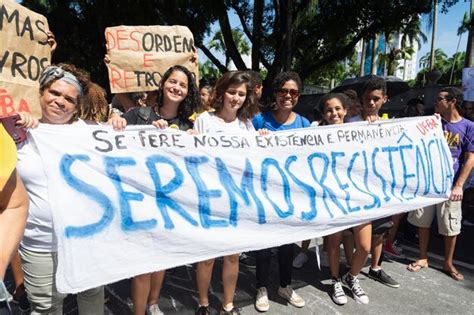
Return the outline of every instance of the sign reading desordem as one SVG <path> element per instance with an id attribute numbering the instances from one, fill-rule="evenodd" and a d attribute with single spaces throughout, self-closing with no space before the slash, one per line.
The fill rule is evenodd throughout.
<path id="1" fill-rule="evenodd" d="M 107 46 L 107 54 L 110 60 L 107 64 L 111 91 L 115 93 L 156 90 L 165 71 L 173 65 L 181 65 L 187 68 L 198 78 L 198 64 L 195 55 L 194 39 L 190 30 L 184 26 L 118 26 L 106 28 L 105 35 Z"/>

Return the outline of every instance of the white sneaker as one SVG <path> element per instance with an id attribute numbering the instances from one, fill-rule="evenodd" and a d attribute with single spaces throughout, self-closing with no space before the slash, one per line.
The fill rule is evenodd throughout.
<path id="1" fill-rule="evenodd" d="M 334 303 L 338 305 L 342 305 L 346 304 L 348 300 L 342 287 L 342 284 L 340 279 L 337 280 L 333 279 L 332 282 L 332 286 L 331 297 Z"/>
<path id="2" fill-rule="evenodd" d="M 342 277 L 342 281 L 352 292 L 354 299 L 360 304 L 367 304 L 369 303 L 369 299 L 365 292 L 360 286 L 359 281 L 357 277 L 353 277 L 349 272 Z"/>
<path id="3" fill-rule="evenodd" d="M 265 312 L 269 310 L 269 303 L 267 290 L 265 287 L 261 287 L 257 289 L 257 291 L 255 303 L 255 307 L 257 311 L 261 312 Z"/>
<path id="4" fill-rule="evenodd" d="M 146 315 L 162 315 L 164 314 L 160 309 L 158 305 L 159 304 L 153 304 L 148 306 L 146 311 Z"/>
<path id="5" fill-rule="evenodd" d="M 304 252 L 300 252 L 294 259 L 292 264 L 294 268 L 302 268 L 303 266 L 309 259 L 308 255 Z"/>
<path id="6" fill-rule="evenodd" d="M 303 298 L 301 297 L 300 297 L 289 285 L 284 288 L 283 287 L 279 287 L 278 292 L 279 295 L 286 300 L 292 305 L 296 307 L 300 308 L 305 306 L 305 302 Z"/>

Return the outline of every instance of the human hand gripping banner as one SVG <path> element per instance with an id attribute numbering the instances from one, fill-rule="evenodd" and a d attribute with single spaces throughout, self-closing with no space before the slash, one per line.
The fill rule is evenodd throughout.
<path id="1" fill-rule="evenodd" d="M 209 134 L 193 136 L 175 130 L 163 131 L 147 126 L 131 126 L 119 133 L 102 126 L 63 126 L 43 125 L 31 132 L 41 154 L 48 179 L 49 194 L 58 244 L 57 286 L 59 291 L 73 293 L 136 275 L 169 268 L 230 254 L 266 248 L 330 234 L 371 220 L 445 201 L 449 196 L 453 179 L 452 160 L 438 118 L 429 116 L 367 123 L 358 123 L 276 132 L 266 136 L 254 134 Z"/>

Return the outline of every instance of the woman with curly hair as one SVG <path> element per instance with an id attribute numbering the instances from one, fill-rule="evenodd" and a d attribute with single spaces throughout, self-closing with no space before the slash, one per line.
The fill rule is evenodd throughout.
<path id="1" fill-rule="evenodd" d="M 156 106 L 150 107 L 140 107 L 134 108 L 121 116 L 121 117 L 114 113 L 109 121 L 115 129 L 123 129 L 127 124 L 136 125 L 143 125 L 152 124 L 159 128 L 171 127 L 185 131 L 193 128 L 193 124 L 188 118 L 194 113 L 195 109 L 201 106 L 200 95 L 193 74 L 186 68 L 179 65 L 175 65 L 168 69 L 164 74 L 160 82 Z"/>
<path id="2" fill-rule="evenodd" d="M 175 65 L 168 69 L 164 74 L 160 82 L 156 106 L 150 107 L 137 107 L 130 110 L 121 117 L 114 113 L 109 122 L 113 125 L 115 129 L 123 129 L 127 124 L 132 125 L 147 125 L 151 124 L 158 128 L 163 129 L 167 127 L 179 129 L 185 131 L 192 129 L 193 125 L 189 118 L 197 106 L 200 106 L 200 96 L 192 73 L 184 67 L 179 65 Z M 134 306 L 134 314 L 161 314 L 158 304 L 159 297 L 165 273 L 165 269 L 161 271 L 139 275 L 133 278 L 132 283 L 132 298 Z"/>
<path id="3" fill-rule="evenodd" d="M 24 283 L 31 306 L 31 313 L 62 314 L 63 302 L 66 295 L 57 291 L 55 283 L 55 273 L 57 265 L 57 241 L 53 234 L 53 221 L 48 191 L 47 178 L 43 165 L 43 161 L 34 142 L 28 134 L 28 139 L 18 145 L 18 159 L 17 170 L 25 185 L 29 198 L 29 212 L 24 236 L 19 249 L 25 279 Z M 56 66 L 50 66 L 45 69 L 39 79 L 40 88 L 39 99 L 42 114 L 39 122 L 43 124 L 67 125 L 76 124 L 86 124 L 81 120 L 76 118 L 76 114 L 81 105 L 86 87 L 89 83 L 88 75 L 83 71 L 69 64 L 60 64 Z M 104 291 L 102 286 L 79 293 L 77 298 L 79 314 L 104 314 Z M 34 124 L 22 126 L 34 127 Z"/>
<path id="4" fill-rule="evenodd" d="M 305 118 L 293 111 L 298 101 L 302 85 L 301 79 L 297 73 L 290 71 L 279 73 L 272 83 L 273 93 L 273 101 L 271 106 L 264 112 L 256 116 L 253 120 L 254 128 L 260 131 L 273 131 L 286 130 L 307 127 L 311 126 L 309 121 Z M 293 250 L 293 244 L 285 244 L 278 247 L 278 258 L 280 282 L 280 286 L 278 290 L 278 294 L 294 306 L 300 308 L 305 306 L 305 301 L 291 288 L 292 274 Z M 256 285 L 257 291 L 255 303 L 255 308 L 262 313 L 268 311 L 270 306 L 268 299 L 267 287 L 269 276 L 271 257 L 271 248 L 256 251 Z"/>

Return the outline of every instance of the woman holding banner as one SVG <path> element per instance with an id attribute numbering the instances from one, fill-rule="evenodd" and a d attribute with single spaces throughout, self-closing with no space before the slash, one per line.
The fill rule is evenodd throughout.
<path id="1" fill-rule="evenodd" d="M 269 131 L 286 130 L 306 127 L 310 127 L 310 122 L 305 118 L 294 112 L 293 109 L 297 104 L 302 84 L 299 74 L 289 71 L 280 73 L 274 80 L 272 84 L 274 101 L 271 107 L 265 112 L 256 116 L 253 120 L 254 129 Z M 305 300 L 297 294 L 291 287 L 292 275 L 293 249 L 293 244 L 286 244 L 278 247 L 278 258 L 280 282 L 280 286 L 277 293 L 295 307 L 305 307 Z M 269 311 L 269 305 L 267 289 L 271 258 L 271 248 L 257 251 L 256 258 L 256 263 L 257 293 L 255 303 L 255 308 L 261 312 Z"/>
<path id="2" fill-rule="evenodd" d="M 197 107 L 201 106 L 199 91 L 197 87 L 192 73 L 186 68 L 179 65 L 175 65 L 167 70 L 164 74 L 160 82 L 156 106 L 152 107 L 136 107 L 121 116 L 114 113 L 108 122 L 117 130 L 123 129 L 127 125 L 146 125 L 151 124 L 159 128 L 164 128 L 168 127 L 186 131 L 193 128 L 193 124 L 189 119 Z"/>
<path id="3" fill-rule="evenodd" d="M 256 132 L 250 119 L 258 110 L 254 97 L 250 76 L 246 73 L 242 71 L 232 71 L 226 73 L 217 81 L 211 104 L 216 112 L 203 112 L 197 119 L 194 126 L 194 130 L 198 133 L 227 133 Z M 224 299 L 220 313 L 222 315 L 235 315 L 241 313 L 234 307 L 233 302 L 239 270 L 239 253 L 230 255 L 224 257 L 224 262 L 222 274 L 222 279 L 224 290 Z M 196 279 L 199 293 L 199 306 L 195 314 L 206 315 L 210 314 L 208 294 L 214 262 L 214 258 L 197 263 Z"/>
<path id="4" fill-rule="evenodd" d="M 33 141 L 28 136 L 27 140 L 18 146 L 18 160 L 17 169 L 24 183 L 29 196 L 30 206 L 24 237 L 20 246 L 20 253 L 25 279 L 25 287 L 30 301 L 32 314 L 44 313 L 53 314 L 62 314 L 63 302 L 66 295 L 57 291 L 55 284 L 55 274 L 57 266 L 57 241 L 53 235 L 53 221 L 48 194 L 47 177 L 42 166 L 43 162 Z M 73 119 L 80 106 L 84 90 L 89 82 L 88 75 L 71 65 L 65 64 L 46 68 L 39 79 L 40 87 L 40 96 L 39 101 L 42 113 L 40 123 L 65 125 L 84 122 Z M 104 291 L 102 286 L 79 293 L 77 299 L 80 314 L 104 314 Z"/>
<path id="5" fill-rule="evenodd" d="M 109 121 L 115 128 L 122 129 L 127 125 L 144 125 L 152 124 L 158 128 L 164 128 L 169 127 L 186 131 L 191 129 L 194 125 L 188 119 L 200 103 L 199 93 L 192 73 L 186 68 L 179 65 L 175 65 L 167 70 L 164 74 L 160 83 L 157 99 L 157 104 L 153 107 L 139 107 L 131 109 L 121 117 L 115 114 L 112 117 Z M 134 306 L 134 314 L 163 314 L 158 306 L 158 302 L 162 285 L 164 279 L 165 271 L 160 271 L 141 275 L 134 277 L 132 281 L 132 298 Z"/>
<path id="6" fill-rule="evenodd" d="M 352 228 L 356 246 L 356 250 L 352 257 L 352 264 L 348 273 L 343 276 L 343 280 L 351 290 L 356 301 L 363 304 L 367 304 L 369 300 L 363 289 L 360 286 L 357 277 L 365 263 L 371 247 L 372 229 L 370 222 Z M 342 282 L 339 273 L 340 245 L 343 235 L 343 230 L 324 238 L 327 243 L 327 248 L 332 284 L 330 295 L 334 303 L 339 305 L 343 305 L 347 303 L 347 298 L 342 287 Z M 344 124 L 351 101 L 345 94 L 339 93 L 330 93 L 323 96 L 320 101 L 319 110 L 322 116 L 322 125 L 335 125 Z M 354 250 L 345 248 L 346 252 Z"/>

